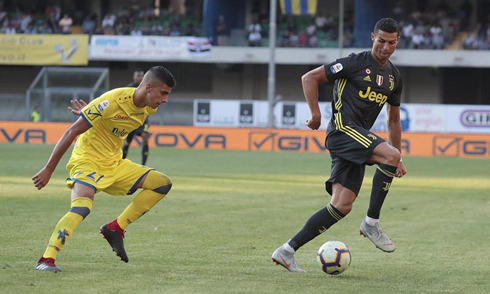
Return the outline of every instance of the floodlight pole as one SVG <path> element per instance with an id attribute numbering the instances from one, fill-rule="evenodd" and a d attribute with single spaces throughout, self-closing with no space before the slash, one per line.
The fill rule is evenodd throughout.
<path id="1" fill-rule="evenodd" d="M 269 37 L 269 44 L 270 54 L 268 72 L 268 102 L 269 106 L 268 119 L 268 127 L 270 128 L 274 127 L 274 117 L 273 112 L 275 93 L 275 63 L 276 29 L 276 6 L 277 0 L 270 0 L 270 14 Z"/>

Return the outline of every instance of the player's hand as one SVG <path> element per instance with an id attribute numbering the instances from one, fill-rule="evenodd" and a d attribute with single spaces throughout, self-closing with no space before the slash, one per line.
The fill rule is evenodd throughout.
<path id="1" fill-rule="evenodd" d="M 406 173 L 407 172 L 405 167 L 402 161 L 400 161 L 398 165 L 398 167 L 395 173 L 395 176 L 399 178 L 403 177 Z"/>
<path id="2" fill-rule="evenodd" d="M 72 107 L 68 107 L 68 110 L 72 113 L 76 115 L 80 115 L 81 114 L 81 110 L 87 105 L 83 100 L 80 99 L 80 100 L 73 99 L 75 100 L 70 100 L 71 104 L 72 104 L 73 108 Z"/>
<path id="3" fill-rule="evenodd" d="M 311 129 L 314 130 L 320 129 L 319 128 L 321 124 L 321 116 L 317 117 L 318 116 L 313 116 L 308 120 L 307 120 L 305 124 Z"/>
<path id="4" fill-rule="evenodd" d="M 35 186 L 38 190 L 40 190 L 45 186 L 47 185 L 51 177 L 52 173 L 53 172 L 45 167 L 44 168 L 40 170 L 37 174 L 32 177 L 33 182 Z"/>

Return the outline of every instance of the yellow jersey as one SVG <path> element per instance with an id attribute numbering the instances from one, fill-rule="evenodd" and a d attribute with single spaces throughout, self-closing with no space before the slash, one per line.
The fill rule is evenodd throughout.
<path id="1" fill-rule="evenodd" d="M 107 92 L 92 101 L 82 109 L 81 116 L 91 128 L 81 135 L 77 140 L 71 156 L 70 161 L 87 160 L 106 167 L 110 167 L 119 162 L 122 158 L 122 148 L 124 140 L 130 132 L 140 127 L 148 116 L 155 113 L 157 110 L 150 107 L 139 108 L 134 105 L 133 96 L 136 88 L 118 88 Z"/>

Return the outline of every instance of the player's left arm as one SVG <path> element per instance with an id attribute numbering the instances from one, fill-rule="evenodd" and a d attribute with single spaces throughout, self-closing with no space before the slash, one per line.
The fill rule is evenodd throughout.
<path id="1" fill-rule="evenodd" d="M 390 144 L 401 152 L 401 135 L 402 131 L 400 115 L 400 106 L 393 106 L 387 103 L 388 121 L 388 137 Z M 404 176 L 406 173 L 406 169 L 401 159 L 400 160 L 395 176 L 400 177 Z"/>

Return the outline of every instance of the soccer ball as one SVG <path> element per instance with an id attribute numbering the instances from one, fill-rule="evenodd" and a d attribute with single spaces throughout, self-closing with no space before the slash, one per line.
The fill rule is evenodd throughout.
<path id="1" fill-rule="evenodd" d="M 323 271 L 328 274 L 333 275 L 337 275 L 343 273 L 349 266 L 351 262 L 351 255 L 350 251 L 347 246 L 343 243 L 339 241 L 328 241 L 322 245 L 319 249 L 317 253 L 317 261 L 321 266 Z"/>

